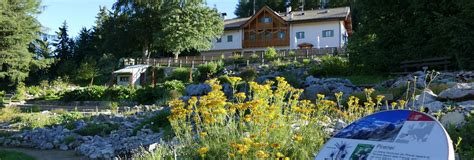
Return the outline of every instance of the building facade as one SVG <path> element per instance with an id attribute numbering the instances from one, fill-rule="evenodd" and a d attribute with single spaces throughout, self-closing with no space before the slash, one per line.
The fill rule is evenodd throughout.
<path id="1" fill-rule="evenodd" d="M 345 7 L 326 9 L 298 11 L 291 11 L 291 8 L 287 8 L 287 12 L 283 13 L 277 13 L 267 6 L 264 6 L 254 15 L 250 17 L 224 20 L 225 27 L 223 35 L 219 38 L 212 41 L 213 46 L 210 50 L 203 52 L 206 54 L 233 54 L 238 53 L 242 54 L 253 53 L 263 51 L 268 47 L 272 47 L 285 50 L 292 49 L 329 48 L 342 48 L 346 46 L 348 37 L 352 34 L 351 19 L 349 7 Z"/>

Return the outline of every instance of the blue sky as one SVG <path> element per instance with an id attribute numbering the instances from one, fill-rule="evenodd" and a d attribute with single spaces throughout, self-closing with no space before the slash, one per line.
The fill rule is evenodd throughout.
<path id="1" fill-rule="evenodd" d="M 85 27 L 90 28 L 94 25 L 95 18 L 99 10 L 99 6 L 105 6 L 110 9 L 112 5 L 116 0 L 42 0 L 42 13 L 38 17 L 38 19 L 45 28 L 45 30 L 48 34 L 55 35 L 55 33 L 64 21 L 66 21 L 69 27 L 69 34 L 76 37 L 81 28 Z M 236 17 L 233 13 L 238 2 L 238 0 L 207 0 L 208 6 L 212 7 L 216 6 L 219 12 L 226 12 L 229 18 Z"/>

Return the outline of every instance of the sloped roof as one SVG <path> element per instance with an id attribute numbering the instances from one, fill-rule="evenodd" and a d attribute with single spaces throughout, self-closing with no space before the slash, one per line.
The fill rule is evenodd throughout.
<path id="1" fill-rule="evenodd" d="M 340 19 L 344 19 L 349 15 L 350 9 L 349 7 L 340 7 L 336 8 L 322 9 L 314 10 L 296 11 L 292 11 L 293 16 L 290 20 L 290 16 L 285 13 L 276 13 L 286 21 L 292 23 L 296 23 L 308 21 L 320 21 L 325 20 Z M 239 29 L 241 25 L 245 24 L 251 17 L 248 17 L 244 18 L 236 18 L 232 19 L 224 20 L 225 28 L 226 30 Z"/>
<path id="2" fill-rule="evenodd" d="M 147 68 L 151 66 L 147 65 L 131 65 L 133 66 L 128 66 L 124 68 L 113 72 L 113 73 L 117 74 L 118 73 L 141 73 L 145 71 L 146 71 Z"/>

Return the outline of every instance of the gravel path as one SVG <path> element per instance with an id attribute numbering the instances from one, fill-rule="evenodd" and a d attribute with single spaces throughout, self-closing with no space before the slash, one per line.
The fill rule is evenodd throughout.
<path id="1" fill-rule="evenodd" d="M 8 150 L 21 152 L 31 156 L 37 159 L 38 160 L 88 160 L 87 158 L 80 156 L 76 155 L 74 151 L 70 151 L 50 150 L 42 150 L 23 148 L 12 148 L 0 147 L 0 150 Z"/>

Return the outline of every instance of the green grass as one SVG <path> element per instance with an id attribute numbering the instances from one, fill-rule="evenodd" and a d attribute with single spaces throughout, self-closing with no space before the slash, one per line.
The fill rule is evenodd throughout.
<path id="1" fill-rule="evenodd" d="M 20 152 L 12 151 L 0 150 L 0 160 L 34 160 L 36 159 L 30 156 Z"/>
<path id="2" fill-rule="evenodd" d="M 387 80 L 391 79 L 392 77 L 387 76 L 369 75 L 354 75 L 350 76 L 342 76 L 337 78 L 344 78 L 350 80 L 354 85 L 358 85 L 375 84 L 380 83 Z"/>

